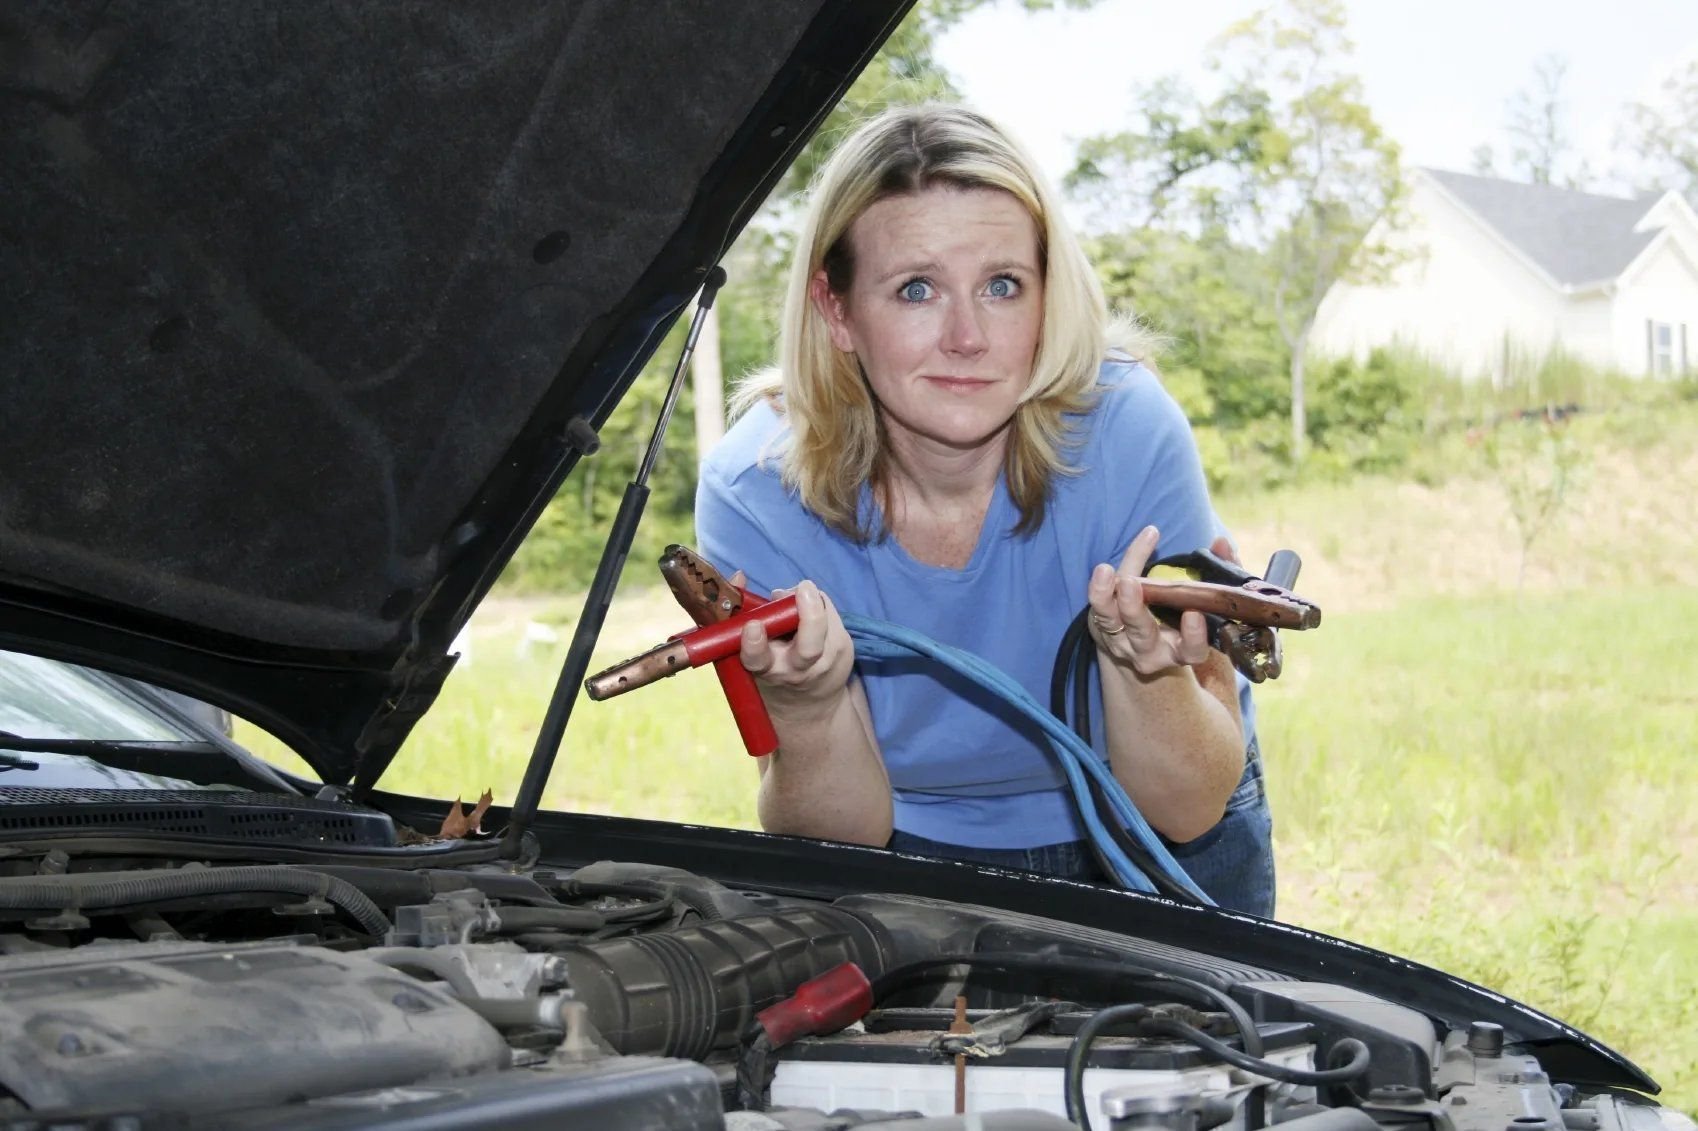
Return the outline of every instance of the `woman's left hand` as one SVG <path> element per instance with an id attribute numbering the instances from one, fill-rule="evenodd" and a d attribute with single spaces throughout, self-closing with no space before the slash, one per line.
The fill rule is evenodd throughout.
<path id="1" fill-rule="evenodd" d="M 1147 678 L 1176 668 L 1202 665 L 1210 656 L 1204 614 L 1190 609 L 1183 613 L 1177 630 L 1160 623 L 1144 603 L 1141 576 L 1160 539 L 1157 528 L 1147 525 L 1130 543 L 1117 569 L 1104 562 L 1094 568 L 1088 587 L 1089 628 L 1101 654 Z"/>

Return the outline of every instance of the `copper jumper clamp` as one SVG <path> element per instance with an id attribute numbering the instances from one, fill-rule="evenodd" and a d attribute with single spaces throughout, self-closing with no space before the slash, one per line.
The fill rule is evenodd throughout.
<path id="1" fill-rule="evenodd" d="M 742 665 L 738 656 L 742 628 L 751 618 L 760 620 L 770 637 L 785 636 L 795 630 L 798 618 L 794 595 L 773 602 L 731 584 L 711 564 L 684 546 L 670 545 L 660 560 L 660 570 L 675 598 L 699 628 L 681 633 L 649 651 L 590 677 L 584 684 L 590 699 L 598 701 L 633 690 L 686 669 L 712 663 L 748 753 L 759 758 L 777 750 L 778 738 L 752 675 Z"/>
<path id="2" fill-rule="evenodd" d="M 1144 600 L 1161 620 L 1176 626 L 1180 610 L 1195 609 L 1206 614 L 1210 645 L 1225 654 L 1241 674 L 1257 685 L 1282 673 L 1282 650 L 1277 629 L 1307 630 L 1320 626 L 1321 607 L 1291 591 L 1302 564 L 1296 552 L 1281 549 L 1274 554 L 1263 578 L 1206 550 L 1157 560 L 1148 567 L 1143 583 Z"/>

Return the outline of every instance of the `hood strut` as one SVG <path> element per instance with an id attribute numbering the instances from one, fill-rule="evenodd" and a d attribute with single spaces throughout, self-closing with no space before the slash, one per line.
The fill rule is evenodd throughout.
<path id="1" fill-rule="evenodd" d="M 646 483 L 660 452 L 664 436 L 682 386 L 683 376 L 706 316 L 727 276 L 723 268 L 717 265 L 706 274 L 695 313 L 646 452 L 633 480 L 628 483 L 600 560 L 518 792 L 503 839 L 502 856 L 508 859 L 518 859 L 524 834 L 537 811 L 598 638 L 650 493 Z"/>

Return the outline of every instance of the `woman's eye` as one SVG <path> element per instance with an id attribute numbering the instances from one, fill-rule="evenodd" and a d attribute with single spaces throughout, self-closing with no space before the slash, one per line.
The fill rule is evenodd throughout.
<path id="1" fill-rule="evenodd" d="M 993 298 L 1013 298 L 1019 293 L 1019 283 L 1010 276 L 999 276 L 991 280 L 986 287 L 986 294 Z"/>
<path id="2" fill-rule="evenodd" d="M 900 294 L 905 301 L 914 302 L 921 302 L 931 297 L 931 288 L 929 283 L 919 278 L 906 282 L 901 289 Z"/>

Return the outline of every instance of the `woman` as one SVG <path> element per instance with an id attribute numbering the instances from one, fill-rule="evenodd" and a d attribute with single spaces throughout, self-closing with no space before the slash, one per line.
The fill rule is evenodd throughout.
<path id="1" fill-rule="evenodd" d="M 781 743 L 762 763 L 758 815 L 768 830 L 990 862 L 1086 879 L 1099 877 L 1063 779 L 1036 730 L 990 697 L 921 662 L 856 665 L 837 607 L 896 622 L 986 658 L 1046 702 L 1051 666 L 1065 627 L 1087 601 L 1100 674 L 1098 746 L 1135 803 L 1217 901 L 1271 915 L 1272 879 L 1258 767 L 1246 768 L 1247 699 L 1225 657 L 1209 649 L 1200 613 L 1168 629 L 1143 606 L 1138 578 L 1150 558 L 1209 546 L 1219 535 L 1188 424 L 1150 371 L 1135 363 L 1136 334 L 1111 325 L 1096 277 L 1031 160 L 992 123 L 966 110 L 935 106 L 893 110 L 861 126 L 823 167 L 792 265 L 777 372 L 754 377 L 738 399 L 747 410 L 704 464 L 697 496 L 697 534 L 705 556 L 760 590 L 795 587 L 801 616 L 794 636 L 775 641 L 751 625 L 741 641 L 742 662 L 756 676 Z M 1230 799 L 1262 825 L 1221 821 Z"/>

